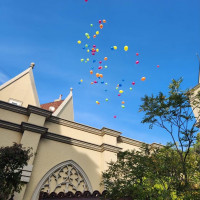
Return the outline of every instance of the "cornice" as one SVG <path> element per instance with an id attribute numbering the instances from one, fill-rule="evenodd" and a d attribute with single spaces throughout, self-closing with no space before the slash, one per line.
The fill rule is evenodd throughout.
<path id="1" fill-rule="evenodd" d="M 102 136 L 106 134 L 106 135 L 110 135 L 115 137 L 119 137 L 121 134 L 121 132 L 110 129 L 104 127 L 101 129 L 102 135 Z"/>
<path id="2" fill-rule="evenodd" d="M 124 143 L 132 145 L 139 147 L 142 147 L 143 143 L 144 145 L 145 143 L 132 139 L 124 137 L 125 136 L 120 136 L 117 138 L 117 142 L 120 143 Z"/>
<path id="3" fill-rule="evenodd" d="M 21 114 L 28 115 L 27 108 L 19 106 L 6 102 L 0 100 L 0 108 L 14 112 L 20 113 Z"/>
<path id="4" fill-rule="evenodd" d="M 56 133 L 47 132 L 47 133 L 43 135 L 43 139 L 44 138 L 60 142 L 72 145 L 81 147 L 89 149 L 96 151 L 101 152 L 101 147 L 98 145 L 90 143 L 75 139 L 61 135 L 55 134 Z"/>
<path id="5" fill-rule="evenodd" d="M 94 134 L 101 136 L 101 130 L 100 130 L 96 128 L 91 127 L 86 125 L 80 124 L 76 122 L 66 120 L 56 117 L 52 116 L 46 121 L 50 122 L 66 126 L 72 128 L 80 130 Z"/>
<path id="6" fill-rule="evenodd" d="M 21 132 L 21 126 L 17 124 L 9 122 L 2 120 L 0 120 L 0 127 L 6 129 L 12 130 L 17 132 Z"/>
<path id="7" fill-rule="evenodd" d="M 49 118 L 52 114 L 52 112 L 38 107 L 30 105 L 28 105 L 27 109 L 29 114 L 33 113 L 38 115 L 43 116 L 47 118 Z"/>
<path id="8" fill-rule="evenodd" d="M 110 151 L 116 153 L 117 153 L 123 149 L 119 147 L 118 147 L 103 143 L 100 147 L 101 147 L 101 152 L 106 151 Z"/>
<path id="9" fill-rule="evenodd" d="M 23 123 L 22 121 L 21 126 L 22 131 L 26 131 L 25 130 L 41 134 L 43 135 L 44 134 L 47 132 L 48 128 L 47 128 L 40 126 L 39 126 L 32 124 L 24 122 Z"/>

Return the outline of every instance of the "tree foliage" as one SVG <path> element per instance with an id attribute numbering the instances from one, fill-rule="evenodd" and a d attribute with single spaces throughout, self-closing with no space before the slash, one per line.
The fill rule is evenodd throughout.
<path id="1" fill-rule="evenodd" d="M 31 150 L 31 148 L 26 148 L 28 149 L 23 148 L 21 144 L 18 144 L 14 143 L 13 146 L 1 147 L 0 150 L 0 199 L 4 200 L 8 199 L 9 195 L 13 195 L 15 191 L 16 192 L 20 192 L 22 186 L 22 182 L 20 181 L 23 167 L 27 165 L 29 160 L 32 155 Z"/>
<path id="2" fill-rule="evenodd" d="M 103 173 L 103 183 L 108 191 L 108 196 L 112 199 L 119 199 L 125 196 L 129 196 L 133 199 L 144 200 L 149 199 L 168 200 L 175 199 L 179 200 L 200 199 L 200 162 L 199 145 L 200 138 L 196 137 L 198 129 L 196 125 L 200 117 L 200 93 L 196 93 L 193 91 L 185 90 L 181 90 L 181 85 L 182 79 L 177 80 L 179 81 L 173 80 L 169 87 L 169 91 L 167 95 L 165 95 L 161 92 L 157 95 L 145 96 L 142 100 L 142 104 L 139 111 L 144 113 L 144 117 L 141 123 L 148 123 L 150 128 L 157 126 L 163 129 L 163 134 L 167 133 L 170 134 L 172 140 L 168 145 L 158 149 L 154 149 L 150 146 L 141 149 L 141 151 L 123 152 L 119 153 L 117 162 L 109 164 L 109 169 Z M 195 145 L 194 144 L 197 138 L 197 141 Z M 196 116 L 193 115 L 195 111 Z"/>

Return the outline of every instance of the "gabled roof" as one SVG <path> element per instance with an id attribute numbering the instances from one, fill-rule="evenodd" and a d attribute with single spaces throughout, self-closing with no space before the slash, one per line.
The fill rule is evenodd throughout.
<path id="1" fill-rule="evenodd" d="M 62 103 L 64 100 L 59 100 L 61 101 L 58 101 L 47 103 L 40 105 L 41 108 L 47 110 L 51 110 L 48 108 L 53 107 L 56 109 L 52 112 L 55 112 Z"/>
<path id="2" fill-rule="evenodd" d="M 33 62 L 29 68 L 13 78 L 0 86 L 0 100 L 2 100 L 8 102 L 10 98 L 18 101 L 21 101 L 23 107 L 27 107 L 29 103 L 30 104 L 39 107 L 40 105 L 36 88 L 34 78 L 32 68 L 33 70 L 34 64 Z"/>

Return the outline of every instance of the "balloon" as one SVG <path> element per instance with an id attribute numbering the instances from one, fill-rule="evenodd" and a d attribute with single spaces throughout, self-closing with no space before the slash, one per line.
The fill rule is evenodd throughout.
<path id="1" fill-rule="evenodd" d="M 114 118 L 117 118 L 116 114 L 115 116 L 114 114 Z"/>
<path id="2" fill-rule="evenodd" d="M 99 101 L 96 101 L 96 104 L 100 104 Z"/>
<path id="3" fill-rule="evenodd" d="M 99 33 L 99 31 L 96 31 L 96 35 L 100 34 Z"/>
<path id="4" fill-rule="evenodd" d="M 104 100 L 108 101 L 108 98 L 107 98 Z"/>
<path id="5" fill-rule="evenodd" d="M 106 86 L 108 83 L 105 83 Z"/>
<path id="6" fill-rule="evenodd" d="M 124 50 L 127 51 L 128 51 L 128 46 L 124 46 Z"/>
<path id="7" fill-rule="evenodd" d="M 146 79 L 146 77 L 142 77 L 141 80 L 141 81 L 145 81 Z"/>
<path id="8" fill-rule="evenodd" d="M 85 44 L 86 49 L 88 46 L 88 44 Z"/>
<path id="9" fill-rule="evenodd" d="M 90 39 L 90 36 L 88 36 L 87 39 Z"/>
<path id="10" fill-rule="evenodd" d="M 90 74 L 93 74 L 93 70 L 90 70 Z"/>
<path id="11" fill-rule="evenodd" d="M 106 57 L 104 57 L 104 60 L 107 61 L 109 59 Z"/>
<path id="12" fill-rule="evenodd" d="M 89 61 L 89 58 L 88 58 L 85 60 Z"/>
<path id="13" fill-rule="evenodd" d="M 158 68 L 161 66 L 157 65 L 157 69 Z"/>
<path id="14" fill-rule="evenodd" d="M 101 84 L 105 83 L 103 82 L 105 81 L 101 81 Z"/>
<path id="15" fill-rule="evenodd" d="M 105 69 L 109 68 L 107 67 L 109 66 L 105 66 Z"/>
<path id="16" fill-rule="evenodd" d="M 96 38 L 96 35 L 93 35 L 93 38 Z"/>
<path id="17" fill-rule="evenodd" d="M 76 42 L 79 44 L 81 44 L 81 41 L 79 40 Z"/>
<path id="18" fill-rule="evenodd" d="M 99 64 L 103 63 L 101 62 L 103 61 L 99 61 Z"/>
<path id="19" fill-rule="evenodd" d="M 93 24 L 90 24 L 91 27 L 93 27 Z"/>
<path id="20" fill-rule="evenodd" d="M 101 20 L 99 20 L 99 24 L 101 24 Z"/>
<path id="21" fill-rule="evenodd" d="M 100 29 L 102 29 L 103 28 L 103 24 L 100 24 Z"/>
<path id="22" fill-rule="evenodd" d="M 85 36 L 88 37 L 90 35 L 87 33 L 85 33 Z"/>
<path id="23" fill-rule="evenodd" d="M 125 108 L 125 106 L 123 105 L 120 106 L 123 108 Z"/>
<path id="24" fill-rule="evenodd" d="M 123 84 L 119 84 L 119 87 L 123 86 L 121 85 Z"/>
<path id="25" fill-rule="evenodd" d="M 94 81 L 94 83 L 99 83 L 96 81 Z"/>
<path id="26" fill-rule="evenodd" d="M 96 48 L 96 45 L 93 45 L 94 48 Z"/>
<path id="27" fill-rule="evenodd" d="M 85 0 L 85 2 L 88 2 L 88 0 Z"/>
<path id="28" fill-rule="evenodd" d="M 140 55 L 138 54 L 140 53 L 136 53 L 136 56 Z"/>
<path id="29" fill-rule="evenodd" d="M 117 50 L 117 46 L 113 46 L 114 50 Z"/>
<path id="30" fill-rule="evenodd" d="M 91 82 L 92 85 L 94 82 Z"/>
<path id="31" fill-rule="evenodd" d="M 88 52 L 90 52 L 88 48 L 87 51 Z"/>
<path id="32" fill-rule="evenodd" d="M 99 49 L 96 49 L 96 52 L 99 52 Z"/>
<path id="33" fill-rule="evenodd" d="M 132 85 L 135 85 L 135 82 L 132 82 Z"/>
<path id="34" fill-rule="evenodd" d="M 94 51 L 93 53 L 92 51 L 92 55 L 95 55 Z"/>
<path id="35" fill-rule="evenodd" d="M 121 95 L 124 91 L 123 90 L 119 90 L 119 92 Z"/>
<path id="36" fill-rule="evenodd" d="M 106 23 L 106 21 L 107 20 L 103 19 L 103 23 Z"/>
<path id="37" fill-rule="evenodd" d="M 137 59 L 136 64 L 139 64 L 139 61 Z"/>
<path id="38" fill-rule="evenodd" d="M 123 101 L 120 103 L 124 104 L 126 102 Z"/>
<path id="39" fill-rule="evenodd" d="M 118 87 L 116 87 L 116 90 L 118 90 Z"/>
<path id="40" fill-rule="evenodd" d="M 96 73 L 96 77 L 98 78 L 99 77 L 99 73 Z"/>
<path id="41" fill-rule="evenodd" d="M 99 77 L 103 78 L 103 74 L 99 74 Z"/>
<path id="42" fill-rule="evenodd" d="M 81 59 L 81 62 L 85 61 L 83 60 L 85 59 Z"/>
<path id="43" fill-rule="evenodd" d="M 100 66 L 99 65 L 98 69 L 102 69 L 104 67 Z"/>
<path id="44" fill-rule="evenodd" d="M 114 50 L 113 46 L 112 48 L 111 46 L 111 50 Z"/>
<path id="45" fill-rule="evenodd" d="M 81 82 L 83 82 L 82 78 L 80 81 Z"/>
<path id="46" fill-rule="evenodd" d="M 118 96 L 121 96 L 121 94 L 118 94 Z"/>
<path id="47" fill-rule="evenodd" d="M 96 49 L 92 48 L 92 52 L 95 52 L 95 50 Z"/>
<path id="48" fill-rule="evenodd" d="M 132 91 L 132 90 L 131 86 L 129 89 Z"/>

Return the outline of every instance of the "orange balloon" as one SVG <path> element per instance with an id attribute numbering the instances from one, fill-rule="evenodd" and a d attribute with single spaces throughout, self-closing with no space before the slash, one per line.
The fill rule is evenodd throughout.
<path id="1" fill-rule="evenodd" d="M 106 57 L 104 58 L 105 62 L 108 58 Z"/>
<path id="2" fill-rule="evenodd" d="M 100 29 L 102 29 L 103 28 L 103 24 L 100 24 Z"/>
<path id="3" fill-rule="evenodd" d="M 96 35 L 93 35 L 93 38 L 96 38 Z"/>
<path id="4" fill-rule="evenodd" d="M 103 74 L 99 74 L 100 77 L 103 78 Z"/>
<path id="5" fill-rule="evenodd" d="M 90 74 L 93 74 L 93 70 L 90 70 Z"/>
<path id="6" fill-rule="evenodd" d="M 146 77 L 142 77 L 141 80 L 144 81 L 146 80 Z"/>
<path id="7" fill-rule="evenodd" d="M 103 23 L 106 23 L 106 20 L 104 18 Z"/>
<path id="8" fill-rule="evenodd" d="M 124 104 L 126 102 L 123 101 L 120 103 Z"/>
<path id="9" fill-rule="evenodd" d="M 91 82 L 92 85 L 94 82 Z"/>
<path id="10" fill-rule="evenodd" d="M 98 73 L 96 73 L 96 77 L 98 78 L 100 74 Z"/>

